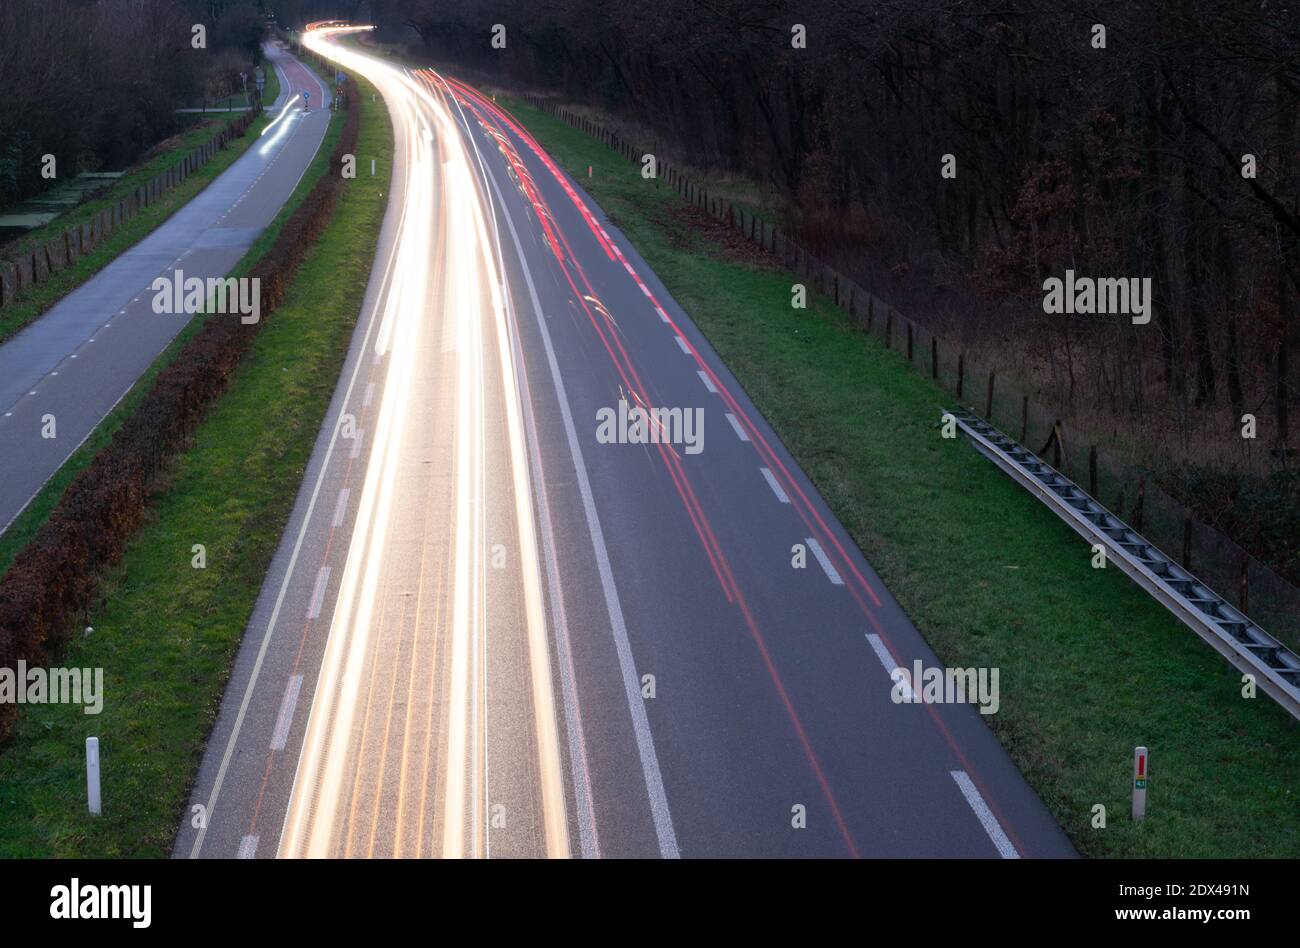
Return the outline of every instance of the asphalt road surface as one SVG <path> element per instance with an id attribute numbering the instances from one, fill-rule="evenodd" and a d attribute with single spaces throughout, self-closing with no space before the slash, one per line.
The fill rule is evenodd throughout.
<path id="1" fill-rule="evenodd" d="M 604 214 L 495 103 L 449 79 L 388 64 L 319 30 L 307 40 L 378 86 L 393 116 L 397 153 L 390 204 L 360 322 L 293 514 L 254 611 L 174 849 L 178 857 L 367 856 L 601 856 L 1064 857 L 1074 850 L 971 705 L 895 704 L 891 670 L 937 659 L 698 330 Z M 600 413 L 621 403 L 703 413 L 702 429 L 674 429 L 672 414 L 659 416 L 677 443 L 610 443 L 598 435 Z"/>
<path id="2" fill-rule="evenodd" d="M 281 96 L 269 111 L 275 122 L 240 158 L 158 228 L 0 347 L 0 532 L 5 531 L 47 481 L 91 433 L 192 317 L 154 312 L 151 284 L 158 276 L 219 277 L 228 273 L 277 214 L 317 153 L 328 125 L 328 110 L 302 111 L 301 91 L 308 90 L 317 105 L 329 98 L 326 89 L 309 69 L 281 49 L 267 45 L 267 56 L 280 74 Z M 54 438 L 47 437 L 46 417 L 54 417 Z"/>

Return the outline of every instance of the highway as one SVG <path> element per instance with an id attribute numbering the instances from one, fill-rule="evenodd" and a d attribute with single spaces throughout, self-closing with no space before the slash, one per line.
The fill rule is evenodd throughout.
<path id="1" fill-rule="evenodd" d="M 604 214 L 507 113 L 469 87 L 429 70 L 411 71 L 338 42 L 338 30 L 314 30 L 306 42 L 376 85 L 392 114 L 397 151 L 390 203 L 360 321 L 285 536 L 261 591 L 174 845 L 176 857 L 665 857 L 769 856 L 1042 858 L 1074 856 L 1069 842 L 971 705 L 894 704 L 892 668 L 941 664 L 688 316 Z M 606 443 L 597 420 L 621 405 L 703 413 L 698 442 Z"/>
<path id="2" fill-rule="evenodd" d="M 258 141 L 201 192 L 145 238 L 125 252 L 0 347 L 0 499 L 0 532 L 4 531 L 130 389 L 189 320 L 186 315 L 154 313 L 152 281 L 180 269 L 188 279 L 225 276 L 281 210 L 318 151 L 328 125 L 327 110 L 302 111 L 301 92 L 309 90 L 315 103 L 328 100 L 328 92 L 310 69 L 276 46 L 266 45 L 266 56 L 280 76 L 281 96 L 268 110 L 274 119 Z M 56 437 L 45 437 L 45 416 L 54 416 Z"/>

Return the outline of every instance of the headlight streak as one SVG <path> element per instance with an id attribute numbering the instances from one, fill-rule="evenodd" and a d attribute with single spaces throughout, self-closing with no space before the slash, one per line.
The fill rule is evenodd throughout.
<path id="1" fill-rule="evenodd" d="M 335 856 L 347 812 L 354 754 L 350 753 L 372 640 L 372 629 L 387 559 L 400 553 L 389 548 L 395 483 L 408 432 L 415 377 L 426 368 L 415 362 L 431 305 L 439 307 L 456 366 L 451 571 L 449 597 L 446 755 L 443 773 L 441 855 L 451 857 L 488 855 L 487 616 L 485 535 L 488 354 L 484 332 L 494 333 L 504 396 L 506 445 L 510 461 L 511 506 L 516 526 L 546 855 L 568 856 L 567 810 L 562 770 L 521 406 L 500 275 L 499 248 L 494 248 L 462 134 L 443 98 L 406 72 L 328 43 L 329 29 L 305 33 L 306 46 L 369 78 L 384 96 L 394 122 L 404 131 L 406 204 L 389 263 L 393 271 L 374 347 L 375 358 L 389 357 L 366 474 L 281 838 L 280 856 Z M 431 296 L 430 265 L 445 264 L 442 299 Z M 432 236 L 437 221 L 444 224 L 447 238 L 436 247 Z M 398 809 L 404 797 L 407 763 L 402 761 Z M 421 805 L 416 847 L 423 842 L 424 809 Z"/>
<path id="2" fill-rule="evenodd" d="M 765 641 L 689 479 L 678 458 L 659 445 L 660 453 L 708 556 L 728 601 L 736 605 L 758 649 L 774 686 L 785 708 L 849 852 L 856 857 L 858 850 L 815 752 L 770 655 Z M 626 385 L 646 402 L 645 389 L 633 361 L 624 348 L 617 331 L 608 335 L 584 298 L 595 293 L 581 263 L 573 253 L 564 234 L 560 231 L 559 236 L 566 252 L 559 262 L 565 278 Z M 586 222 L 595 239 L 613 260 L 614 249 L 584 201 L 580 199 L 569 182 L 533 138 L 498 107 L 464 84 L 449 80 L 455 94 L 482 118 L 474 100 L 499 119 L 506 122 L 549 170 Z M 569 269 L 570 263 L 589 293 L 582 294 Z M 832 534 L 829 540 L 838 548 L 838 542 Z M 868 618 L 875 622 L 877 618 L 868 610 Z M 732 410 L 744 414 L 737 406 Z"/>

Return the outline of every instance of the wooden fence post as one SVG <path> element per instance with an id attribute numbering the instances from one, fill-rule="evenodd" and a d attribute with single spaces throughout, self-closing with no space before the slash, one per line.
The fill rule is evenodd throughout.
<path id="1" fill-rule="evenodd" d="M 1192 528 L 1192 517 L 1190 507 L 1185 507 L 1184 514 L 1183 547 L 1183 565 L 1185 569 L 1191 570 L 1191 550 Z"/>
<path id="2" fill-rule="evenodd" d="M 911 363 L 913 359 L 913 328 L 909 319 L 906 329 L 906 349 L 908 362 Z"/>
<path id="3" fill-rule="evenodd" d="M 1240 571 L 1239 608 L 1243 614 L 1248 614 L 1249 606 L 1249 555 L 1243 551 L 1241 556 Z"/>
<path id="4" fill-rule="evenodd" d="M 886 348 L 892 348 L 892 335 L 893 311 L 890 307 L 887 312 L 887 316 L 885 330 L 885 340 Z"/>
<path id="5" fill-rule="evenodd" d="M 1025 394 L 1022 398 L 1022 414 L 1020 434 L 1019 440 L 1021 444 L 1025 443 L 1027 436 L 1028 408 L 1029 402 L 1029 396 Z"/>
<path id="6" fill-rule="evenodd" d="M 1136 532 L 1141 533 L 1143 528 L 1144 499 L 1145 493 L 1145 474 L 1139 477 L 1138 493 L 1133 516 L 1133 526 Z"/>
<path id="7" fill-rule="evenodd" d="M 932 379 L 937 380 L 938 374 L 938 356 L 937 337 L 932 334 L 931 341 L 931 359 Z"/>
<path id="8" fill-rule="evenodd" d="M 1095 498 L 1098 496 L 1097 477 L 1097 445 L 1091 444 L 1089 451 L 1089 495 Z"/>
<path id="9" fill-rule="evenodd" d="M 987 390 L 985 420 L 992 421 L 992 407 L 995 383 L 996 373 L 991 371 L 989 375 Z"/>
<path id="10" fill-rule="evenodd" d="M 964 353 L 959 353 L 957 373 L 957 397 L 959 400 L 963 397 L 964 379 Z"/>

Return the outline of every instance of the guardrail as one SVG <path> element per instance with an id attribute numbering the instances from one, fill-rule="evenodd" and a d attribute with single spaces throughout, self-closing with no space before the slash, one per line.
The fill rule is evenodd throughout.
<path id="1" fill-rule="evenodd" d="M 1258 687 L 1281 705 L 1293 718 L 1300 719 L 1300 657 L 1267 632 L 1081 489 L 1078 485 L 1018 443 L 963 408 L 947 412 L 974 447 L 1061 518 L 1084 539 L 1105 549 L 1107 561 L 1120 567 L 1130 578 L 1240 670 L 1252 676 Z"/>

